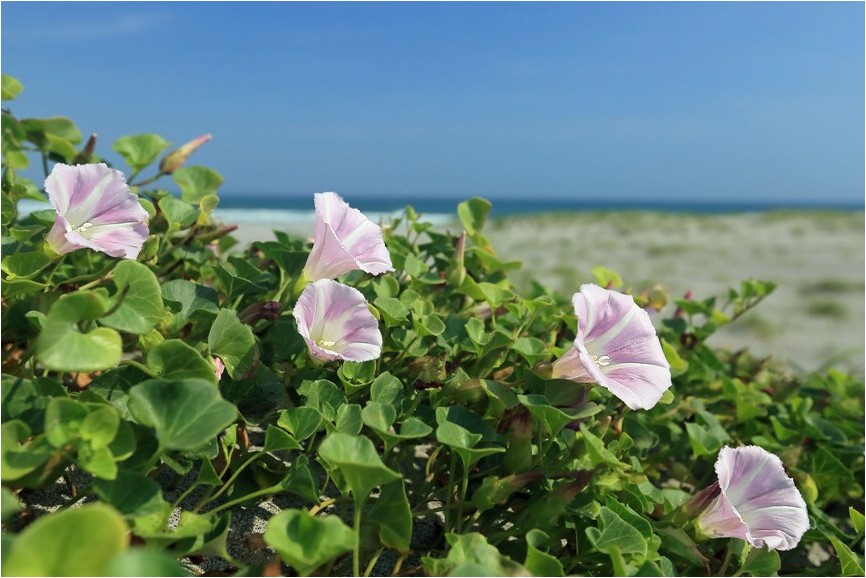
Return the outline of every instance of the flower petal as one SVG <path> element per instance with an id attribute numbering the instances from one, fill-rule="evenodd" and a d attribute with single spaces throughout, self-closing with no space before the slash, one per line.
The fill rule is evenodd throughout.
<path id="1" fill-rule="evenodd" d="M 377 321 L 369 310 L 367 302 L 363 295 L 355 289 L 328 279 L 322 279 L 306 286 L 295 306 L 293 312 L 300 335 L 304 338 L 313 357 L 327 361 L 341 359 L 352 361 L 366 361 L 378 358 L 381 353 L 382 338 Z"/>
<path id="2" fill-rule="evenodd" d="M 359 210 L 352 208 L 334 192 L 316 193 L 314 199 L 316 211 L 315 241 L 304 270 L 307 278 L 313 281 L 321 279 L 333 279 L 356 268 L 371 274 L 377 275 L 394 270 L 379 227 L 367 219 Z"/>
<path id="3" fill-rule="evenodd" d="M 90 248 L 117 257 L 136 258 L 148 234 L 146 222 L 148 214 L 140 204 L 137 196 L 128 189 L 123 173 L 101 164 L 69 165 L 57 164 L 45 181 L 45 189 L 59 216 L 47 238 L 50 247 L 61 254 L 82 248 Z"/>
<path id="4" fill-rule="evenodd" d="M 636 305 L 632 297 L 591 284 L 584 284 L 572 300 L 579 323 L 573 348 L 554 364 L 554 375 L 580 382 L 595 382 L 609 390 L 633 410 L 652 408 L 671 385 L 670 368 L 648 314 Z"/>
<path id="5" fill-rule="evenodd" d="M 734 449 L 726 447 L 721 450 L 715 466 L 721 492 L 748 529 L 746 539 L 755 547 L 767 546 L 772 549 L 786 550 L 794 548 L 810 525 L 805 502 L 791 478 L 787 476 L 780 458 L 756 446 L 747 446 Z"/>

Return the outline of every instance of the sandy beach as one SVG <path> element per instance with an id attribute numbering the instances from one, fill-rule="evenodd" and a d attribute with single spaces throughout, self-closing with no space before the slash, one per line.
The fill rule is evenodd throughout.
<path id="1" fill-rule="evenodd" d="M 718 295 L 722 304 L 728 288 L 749 277 L 777 282 L 777 290 L 755 309 L 713 337 L 712 344 L 733 349 L 749 347 L 757 354 L 784 360 L 793 371 L 811 371 L 829 367 L 864 374 L 864 213 L 831 211 L 776 211 L 761 213 L 705 215 L 643 212 L 553 214 L 492 219 L 486 230 L 499 255 L 525 264 L 513 277 L 518 286 L 525 289 L 533 279 L 571 294 L 583 283 L 593 281 L 592 268 L 601 264 L 619 273 L 634 291 L 660 282 L 676 298 L 691 290 L 697 299 Z M 312 223 L 261 222 L 241 225 L 235 235 L 242 243 L 271 238 L 274 229 L 305 236 L 312 234 Z M 459 224 L 439 224 L 442 229 L 458 230 Z"/>

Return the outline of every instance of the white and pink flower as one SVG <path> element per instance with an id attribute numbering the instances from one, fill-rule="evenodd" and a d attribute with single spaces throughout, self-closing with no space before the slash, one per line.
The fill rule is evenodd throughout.
<path id="1" fill-rule="evenodd" d="M 390 255 L 384 243 L 381 228 L 369 220 L 358 210 L 351 207 L 334 192 L 316 193 L 314 197 L 316 218 L 314 243 L 304 269 L 304 276 L 309 281 L 317 281 L 321 279 L 334 279 L 350 271 L 358 269 L 376 276 L 393 270 Z"/>
<path id="2" fill-rule="evenodd" d="M 377 359 L 381 355 L 382 339 L 377 320 L 370 311 L 366 299 L 358 290 L 328 279 L 322 279 L 306 286 L 295 305 L 293 312 L 299 333 L 307 343 L 311 355 L 319 360 L 330 361 L 338 359 L 359 362 Z"/>
<path id="3" fill-rule="evenodd" d="M 572 348 L 553 364 L 553 376 L 580 382 L 596 383 L 608 389 L 631 409 L 651 409 L 672 384 L 670 368 L 648 314 L 635 304 L 633 297 L 586 283 L 572 299 L 578 322 L 578 331 Z"/>
<path id="4" fill-rule="evenodd" d="M 64 254 L 80 249 L 87 248 L 102 252 L 114 257 L 136 259 L 148 234 L 147 213 L 139 203 L 137 195 L 131 192 L 122 173 L 101 163 L 71 166 L 57 163 L 45 181 L 45 190 L 57 213 L 56 220 L 46 239 L 50 247 L 59 254 Z"/>
<path id="5" fill-rule="evenodd" d="M 787 476 L 782 463 L 778 457 L 757 446 L 746 446 L 737 448 L 726 447 L 721 450 L 715 465 L 718 481 L 704 491 L 707 495 L 701 497 L 706 504 L 697 519 L 696 524 L 700 532 L 707 536 L 717 538 L 739 538 L 758 548 L 765 546 L 769 549 L 789 550 L 795 547 L 810 526 L 806 504 L 791 478 Z"/>

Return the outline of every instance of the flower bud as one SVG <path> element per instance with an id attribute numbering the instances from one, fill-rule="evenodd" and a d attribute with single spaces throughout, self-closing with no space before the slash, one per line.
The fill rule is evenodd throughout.
<path id="1" fill-rule="evenodd" d="M 179 148 L 171 152 L 164 157 L 160 164 L 159 169 L 162 174 L 171 174 L 182 166 L 192 153 L 212 138 L 210 134 L 206 134 L 188 142 Z"/>
<path id="2" fill-rule="evenodd" d="M 95 148 L 97 137 L 97 133 L 92 133 L 84 147 L 74 158 L 72 163 L 73 165 L 86 164 L 91 162 Z"/>
<path id="3" fill-rule="evenodd" d="M 464 282 L 466 274 L 466 270 L 464 262 L 467 233 L 463 230 L 457 240 L 452 264 L 447 278 L 448 284 L 454 287 L 459 287 Z"/>
<path id="4" fill-rule="evenodd" d="M 241 322 L 250 325 L 255 325 L 256 322 L 262 319 L 272 321 L 279 318 L 281 307 L 280 302 L 270 301 L 265 302 L 255 303 L 241 311 L 238 316 Z"/>

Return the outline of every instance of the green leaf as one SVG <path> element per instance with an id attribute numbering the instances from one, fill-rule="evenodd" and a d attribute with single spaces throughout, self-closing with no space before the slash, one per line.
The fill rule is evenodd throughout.
<path id="1" fill-rule="evenodd" d="M 602 506 L 598 520 L 599 528 L 587 528 L 586 533 L 590 541 L 597 549 L 610 555 L 613 548 L 617 548 L 620 554 L 638 554 L 643 556 L 647 554 L 647 541 L 636 528 L 625 521 L 618 515 L 606 506 Z"/>
<path id="2" fill-rule="evenodd" d="M 528 570 L 510 558 L 501 554 L 497 548 L 489 544 L 483 534 L 475 533 L 460 535 L 448 532 L 445 537 L 450 547 L 447 557 L 443 559 L 435 559 L 427 556 L 422 559 L 424 567 L 428 574 L 435 576 L 525 576 L 529 574 Z"/>
<path id="3" fill-rule="evenodd" d="M 80 432 L 81 439 L 89 443 L 90 448 L 95 450 L 108 447 L 117 435 L 120 423 L 120 416 L 118 411 L 111 405 L 103 405 L 105 406 L 92 408 L 88 413 L 81 425 Z"/>
<path id="4" fill-rule="evenodd" d="M 163 342 L 151 348 L 146 354 L 146 363 L 160 378 L 172 380 L 180 380 L 188 378 L 204 379 L 216 385 L 215 367 L 212 362 L 203 358 L 198 351 L 181 340 L 171 339 Z"/>
<path id="5" fill-rule="evenodd" d="M 335 423 L 335 431 L 355 436 L 359 434 L 362 428 L 361 407 L 357 404 L 347 404 L 341 405 L 337 411 Z"/>
<path id="6" fill-rule="evenodd" d="M 62 296 L 51 308 L 42 331 L 36 341 L 36 357 L 48 369 L 63 371 L 77 371 L 88 372 L 107 369 L 116 366 L 120 361 L 122 353 L 122 344 L 120 336 L 115 330 L 107 328 L 97 328 L 84 333 L 77 324 L 98 319 L 108 311 L 109 303 L 102 295 L 94 292 L 80 291 Z"/>
<path id="7" fill-rule="evenodd" d="M 0 497 L 2 497 L 2 501 L 0 501 L 0 518 L 4 523 L 12 516 L 22 510 L 22 506 L 20 501 L 17 496 L 4 486 L 0 490 Z"/>
<path id="8" fill-rule="evenodd" d="M 564 570 L 560 561 L 555 557 L 539 549 L 549 540 L 549 536 L 541 530 L 535 529 L 531 529 L 526 535 L 527 550 L 526 559 L 524 563 L 525 567 L 535 576 L 564 576 Z"/>
<path id="9" fill-rule="evenodd" d="M 48 442 L 56 448 L 62 448 L 77 438 L 84 422 L 88 415 L 88 410 L 84 405 L 72 399 L 59 397 L 50 399 L 46 408 L 44 429 Z"/>
<path id="10" fill-rule="evenodd" d="M 112 559 L 107 568 L 105 576 L 128 577 L 155 576 L 170 577 L 178 577 L 191 575 L 174 557 L 166 553 L 150 548 L 133 548 Z"/>
<path id="11" fill-rule="evenodd" d="M 87 504 L 78 508 L 44 516 L 38 519 L 18 535 L 9 551 L 5 551 L 2 560 L 2 575 L 7 576 L 102 576 L 109 575 L 107 571 L 109 562 L 128 548 L 128 528 L 122 517 L 112 508 L 103 504 Z"/>
<path id="12" fill-rule="evenodd" d="M 144 474 L 127 470 L 119 469 L 116 478 L 112 480 L 96 480 L 93 485 L 94 493 L 102 500 L 115 508 L 123 515 L 129 517 L 147 516 L 161 511 L 164 502 L 160 486 Z"/>
<path id="13" fill-rule="evenodd" d="M 3 73 L 1 78 L 2 80 L 0 94 L 2 94 L 2 100 L 13 100 L 23 91 L 24 87 L 20 81 L 10 75 Z"/>
<path id="14" fill-rule="evenodd" d="M 676 377 L 688 371 L 689 363 L 682 358 L 674 347 L 664 339 L 661 339 L 662 348 L 666 359 L 670 365 L 671 373 L 671 377 Z"/>
<path id="15" fill-rule="evenodd" d="M 223 362 L 229 375 L 234 379 L 240 379 L 251 373 L 257 357 L 256 342 L 250 327 L 239 320 L 235 312 L 227 309 L 221 309 L 208 334 L 208 349 L 210 354 L 219 357 Z"/>
<path id="16" fill-rule="evenodd" d="M 412 515 L 405 489 L 403 480 L 398 480 L 383 485 L 379 497 L 367 516 L 367 520 L 377 524 L 380 541 L 385 546 L 405 554 L 409 552 L 412 533 Z"/>
<path id="17" fill-rule="evenodd" d="M 617 466 L 623 465 L 612 452 L 605 447 L 602 439 L 598 437 L 588 430 L 585 424 L 581 423 L 579 427 L 582 436 L 586 443 L 586 447 L 592 464 L 594 466 L 605 463 Z"/>
<path id="18" fill-rule="evenodd" d="M 741 565 L 738 574 L 747 574 L 753 576 L 775 576 L 781 567 L 781 563 L 778 551 L 760 548 L 752 548 Z M 863 576 L 862 568 L 857 576 Z"/>
<path id="19" fill-rule="evenodd" d="M 65 390 L 58 383 L 46 378 L 31 380 L 4 374 L 2 378 L 2 401 L 0 405 L 0 417 L 3 423 L 15 419 L 22 420 L 34 431 L 39 432 L 43 431 L 45 407 L 51 397 L 66 396 Z"/>
<path id="20" fill-rule="evenodd" d="M 856 534 L 861 534 L 864 530 L 864 514 L 858 511 L 852 507 L 849 507 L 849 517 L 853 528 Z"/>
<path id="21" fill-rule="evenodd" d="M 319 567 L 333 560 L 338 556 L 354 548 L 356 540 L 355 533 L 336 516 L 316 517 L 303 510 L 285 510 L 271 518 L 264 533 L 264 541 L 276 551 L 284 562 L 293 568 L 302 576 L 309 576 Z"/>
<path id="22" fill-rule="evenodd" d="M 263 447 L 264 451 L 270 452 L 286 450 L 293 450 L 302 449 L 302 446 L 289 434 L 277 427 L 269 424 L 266 429 L 265 442 Z"/>
<path id="23" fill-rule="evenodd" d="M 204 317 L 214 316 L 219 312 L 218 301 L 218 295 L 214 289 L 200 285 L 184 279 L 175 279 L 162 285 L 162 298 L 171 305 L 174 315 L 171 324 L 171 329 L 174 333 L 179 330 L 191 320 Z"/>
<path id="24" fill-rule="evenodd" d="M 853 552 L 847 546 L 834 536 L 828 536 L 831 543 L 839 558 L 843 576 L 864 576 L 864 571 L 862 559 Z M 758 574 L 756 573 L 752 575 L 769 575 L 767 574 Z M 778 561 L 778 554 L 775 559 Z M 779 566 L 775 568 L 778 570 Z"/>
<path id="25" fill-rule="evenodd" d="M 199 203 L 203 198 L 216 193 L 217 189 L 221 186 L 223 179 L 219 173 L 211 169 L 201 166 L 186 166 L 178 169 L 172 173 L 172 177 L 181 190 L 181 198 L 185 201 L 192 203 Z"/>
<path id="26" fill-rule="evenodd" d="M 310 437 L 319 429 L 322 419 L 321 413 L 314 407 L 309 407 L 303 406 L 288 409 L 281 412 L 277 425 L 285 429 L 291 433 L 296 440 L 302 441 Z"/>
<path id="27" fill-rule="evenodd" d="M 7 280 L 28 278 L 33 276 L 53 262 L 51 258 L 40 252 L 32 251 L 8 255 L 3 258 L 2 263 L 2 270 L 8 274 Z"/>
<path id="28" fill-rule="evenodd" d="M 254 374 L 248 378 L 235 380 L 223 380 L 220 384 L 220 390 L 226 400 L 236 405 L 244 421 L 251 424 L 259 424 L 269 419 L 275 412 L 288 405 L 288 395 L 286 391 L 286 386 L 282 379 L 264 365 L 260 364 L 255 367 Z"/>
<path id="29" fill-rule="evenodd" d="M 395 298 L 391 297 L 378 297 L 373 303 L 375 307 L 379 310 L 387 326 L 391 327 L 399 325 L 406 320 L 409 311 L 402 302 Z"/>
<path id="30" fill-rule="evenodd" d="M 386 467 L 377 453 L 371 440 L 363 436 L 353 436 L 343 433 L 335 432 L 328 435 L 321 443 L 319 447 L 319 454 L 333 467 L 339 470 L 351 489 L 356 504 L 362 503 L 370 493 L 373 488 L 401 478 L 400 474 Z"/>
<path id="31" fill-rule="evenodd" d="M 114 297 L 115 303 L 121 303 L 112 314 L 101 319 L 102 324 L 128 333 L 139 334 L 145 333 L 155 326 L 163 317 L 163 304 L 160 285 L 155 275 L 146 265 L 130 260 L 123 260 L 113 269 L 113 277 L 117 292 Z"/>
<path id="32" fill-rule="evenodd" d="M 138 172 L 154 162 L 161 152 L 169 146 L 168 142 L 158 135 L 154 134 L 140 134 L 120 137 L 113 143 L 112 147 L 114 151 L 121 155 L 134 172 Z"/>
<path id="33" fill-rule="evenodd" d="M 439 442 L 448 446 L 460 456 L 466 470 L 468 471 L 474 463 L 486 456 L 504 452 L 506 448 L 498 447 L 491 447 L 479 448 L 475 447 L 482 438 L 481 433 L 473 433 L 456 423 L 442 420 L 436 430 L 436 437 Z"/>
<path id="34" fill-rule="evenodd" d="M 616 288 L 622 286 L 623 282 L 621 276 L 612 270 L 602 266 L 597 266 L 592 268 L 592 273 L 601 287 L 610 288 Z"/>
<path id="35" fill-rule="evenodd" d="M 485 223 L 488 214 L 491 208 L 491 203 L 483 198 L 475 197 L 458 204 L 457 212 L 460 220 L 467 232 L 472 235 L 481 230 Z"/>
<path id="36" fill-rule="evenodd" d="M 537 338 L 533 337 L 521 337 L 513 344 L 512 349 L 521 355 L 529 365 L 533 365 L 541 361 L 548 359 L 550 355 L 544 342 Z"/>
<path id="37" fill-rule="evenodd" d="M 306 455 L 300 453 L 293 461 L 286 474 L 280 483 L 280 487 L 285 490 L 308 500 L 313 503 L 319 503 L 320 499 L 318 489 L 318 485 L 314 479 L 309 467 L 309 460 Z"/>
<path id="38" fill-rule="evenodd" d="M 162 380 L 149 380 L 131 388 L 129 392 L 129 409 L 138 422 L 154 428 L 161 447 L 166 449 L 189 450 L 195 449 L 207 442 L 236 420 L 237 409 L 231 404 L 223 400 L 211 382 L 198 379 L 185 379 L 176 381 Z"/>
<path id="39" fill-rule="evenodd" d="M 169 231 L 177 231 L 185 229 L 191 226 L 197 220 L 200 213 L 199 209 L 193 205 L 169 195 L 159 198 L 157 203 L 166 220 L 169 224 Z"/>

